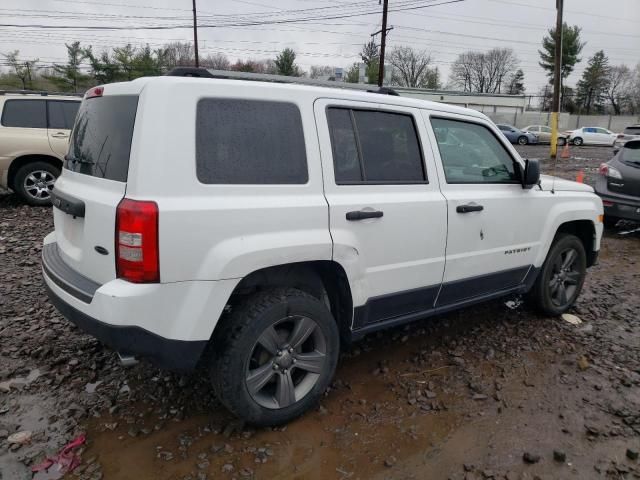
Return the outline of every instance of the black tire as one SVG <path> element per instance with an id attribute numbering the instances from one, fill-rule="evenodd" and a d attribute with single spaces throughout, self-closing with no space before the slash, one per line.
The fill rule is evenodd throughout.
<path id="1" fill-rule="evenodd" d="M 521 136 L 517 139 L 517 143 L 520 145 L 527 145 L 528 143 L 528 138 L 525 136 Z"/>
<path id="2" fill-rule="evenodd" d="M 252 295 L 241 304 L 235 307 L 214 335 L 213 360 L 210 372 L 211 381 L 217 397 L 233 414 L 256 426 L 274 426 L 289 422 L 315 406 L 328 387 L 334 375 L 340 349 L 338 327 L 332 315 L 320 300 L 300 290 L 291 288 L 275 288 Z M 304 325 L 298 329 L 307 335 L 297 348 L 289 347 L 297 344 L 294 340 L 299 325 Z M 300 367 L 311 354 L 315 357 L 315 371 L 307 370 L 308 366 Z M 311 333 L 306 333 L 311 327 L 309 321 L 313 322 Z M 287 395 L 281 392 L 291 392 L 292 387 L 294 393 Z M 298 334 L 297 339 L 303 338 L 305 334 Z M 324 350 L 324 358 L 317 354 Z M 291 323 L 291 331 L 286 330 Z M 250 387 L 253 378 L 254 386 Z"/>
<path id="3" fill-rule="evenodd" d="M 36 161 L 25 164 L 18 169 L 13 180 L 13 189 L 17 195 L 30 205 L 37 206 L 47 206 L 51 205 L 50 191 L 53 189 L 53 183 L 60 174 L 60 170 L 49 163 L 41 161 Z"/>
<path id="4" fill-rule="evenodd" d="M 619 221 L 620 221 L 620 218 L 607 215 L 604 216 L 603 224 L 604 222 L 604 227 L 608 229 L 614 229 Z"/>
<path id="5" fill-rule="evenodd" d="M 583 139 L 581 137 L 577 137 L 572 140 L 574 146 L 579 146 L 583 145 Z"/>
<path id="6" fill-rule="evenodd" d="M 568 310 L 574 303 L 581 291 L 586 275 L 586 253 L 580 238 L 570 234 L 558 234 L 554 240 L 529 296 L 533 303 L 542 313 L 552 316 L 560 315 Z M 566 262 L 567 257 L 562 255 L 571 250 L 576 256 L 570 272 L 561 272 L 558 266 Z M 561 293 L 554 289 L 552 282 L 557 281 L 562 282 L 563 277 L 565 283 L 562 288 L 565 288 L 566 294 L 564 301 L 558 301 Z"/>

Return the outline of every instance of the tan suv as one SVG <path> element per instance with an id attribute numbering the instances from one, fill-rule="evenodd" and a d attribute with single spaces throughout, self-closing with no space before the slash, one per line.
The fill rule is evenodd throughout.
<path id="1" fill-rule="evenodd" d="M 31 205 L 49 205 L 51 201 L 50 192 L 62 168 L 64 157 L 67 152 L 69 137 L 80 103 L 80 97 L 28 93 L 0 92 L 0 187 L 11 189 Z"/>

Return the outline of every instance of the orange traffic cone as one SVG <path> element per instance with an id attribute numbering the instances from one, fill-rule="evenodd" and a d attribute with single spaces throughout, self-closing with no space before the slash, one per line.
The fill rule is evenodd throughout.
<path id="1" fill-rule="evenodd" d="M 570 158 L 569 146 L 568 142 L 565 142 L 564 146 L 561 153 L 561 158 L 566 159 Z"/>
<path id="2" fill-rule="evenodd" d="M 582 170 L 580 170 L 577 175 L 576 178 L 576 182 L 579 183 L 584 183 L 584 171 Z"/>

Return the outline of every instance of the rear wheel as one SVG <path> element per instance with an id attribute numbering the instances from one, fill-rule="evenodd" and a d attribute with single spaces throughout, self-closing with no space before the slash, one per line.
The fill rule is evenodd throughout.
<path id="1" fill-rule="evenodd" d="M 566 139 L 564 138 L 558 138 L 557 145 L 560 146 L 564 146 L 566 143 Z"/>
<path id="2" fill-rule="evenodd" d="M 51 204 L 51 191 L 57 178 L 60 174 L 60 170 L 56 167 L 46 162 L 36 161 L 21 166 L 16 173 L 13 182 L 13 189 L 18 195 L 30 205 L 39 206 L 47 206 Z"/>
<path id="3" fill-rule="evenodd" d="M 321 301 L 303 291 L 291 288 L 277 288 L 258 293 L 250 297 L 227 318 L 214 339 L 214 359 L 211 371 L 211 380 L 218 398 L 231 412 L 252 424 L 260 426 L 278 425 L 294 419 L 314 406 L 325 391 L 333 377 L 339 353 L 339 332 L 334 318 Z"/>
<path id="4" fill-rule="evenodd" d="M 534 303 L 543 313 L 555 316 L 566 312 L 574 303 L 581 291 L 586 275 L 586 253 L 580 239 L 570 234 L 559 234 L 552 245 L 532 290 L 530 295 Z"/>
<path id="5" fill-rule="evenodd" d="M 573 143 L 575 146 L 579 146 L 583 145 L 583 139 L 581 137 L 577 137 L 573 139 Z"/>
<path id="6" fill-rule="evenodd" d="M 620 221 L 620 218 L 607 215 L 605 215 L 603 221 L 605 228 L 610 229 L 614 229 L 619 221 Z"/>
<path id="7" fill-rule="evenodd" d="M 520 136 L 517 141 L 519 145 L 524 145 L 528 144 L 528 140 L 526 136 Z"/>

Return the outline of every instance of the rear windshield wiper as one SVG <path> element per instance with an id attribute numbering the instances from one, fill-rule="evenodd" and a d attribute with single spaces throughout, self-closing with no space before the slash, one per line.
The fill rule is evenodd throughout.
<path id="1" fill-rule="evenodd" d="M 77 163 L 93 165 L 96 162 L 83 158 L 81 158 L 70 155 L 65 155 L 65 160 L 72 163 Z"/>

